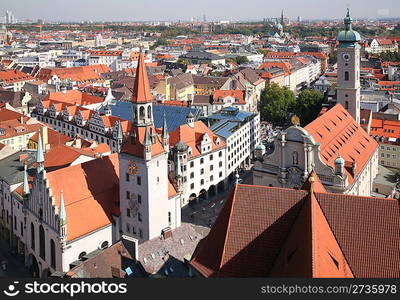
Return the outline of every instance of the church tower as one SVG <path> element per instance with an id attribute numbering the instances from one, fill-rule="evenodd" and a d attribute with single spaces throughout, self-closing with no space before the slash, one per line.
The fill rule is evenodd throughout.
<path id="1" fill-rule="evenodd" d="M 337 103 L 339 103 L 350 113 L 357 123 L 360 123 L 360 46 L 358 42 L 361 41 L 360 34 L 352 29 L 352 20 L 350 16 L 349 9 L 344 20 L 345 29 L 338 34 L 337 39 L 339 43 L 337 55 Z"/>
<path id="2" fill-rule="evenodd" d="M 133 126 L 145 126 L 153 124 L 153 118 L 152 105 L 153 97 L 150 90 L 150 86 L 146 69 L 144 59 L 144 53 L 140 53 L 137 67 L 134 88 L 134 92 L 131 99 L 133 112 Z"/>
<path id="3" fill-rule="evenodd" d="M 144 54 L 140 52 L 137 68 L 133 94 L 131 101 L 133 117 L 130 137 L 125 140 L 119 153 L 120 191 L 120 209 L 121 213 L 119 221 L 119 233 L 137 239 L 140 243 L 160 236 L 164 230 L 176 228 L 180 223 L 180 198 L 169 181 L 168 169 L 169 138 L 165 119 L 162 132 L 156 130 L 153 121 L 152 103 L 153 99 L 144 61 Z"/>

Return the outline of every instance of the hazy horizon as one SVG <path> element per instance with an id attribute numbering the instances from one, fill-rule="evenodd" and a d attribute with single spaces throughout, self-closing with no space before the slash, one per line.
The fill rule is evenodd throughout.
<path id="1" fill-rule="evenodd" d="M 0 15 L 5 15 L 6 10 L 12 11 L 15 17 L 20 21 L 28 19 L 36 20 L 73 22 L 95 21 L 171 21 L 196 19 L 202 21 L 205 14 L 207 21 L 220 20 L 259 20 L 265 18 L 279 17 L 283 8 L 285 16 L 293 20 L 299 16 L 305 19 L 334 19 L 343 18 L 347 7 L 350 7 L 352 18 L 393 18 L 400 17 L 400 0 L 384 0 L 380 1 L 364 0 L 338 0 L 334 2 L 326 0 L 305 0 L 301 1 L 285 0 L 270 3 L 264 0 L 248 0 L 244 2 L 236 3 L 226 0 L 205 0 L 188 4 L 187 1 L 177 0 L 164 1 L 160 0 L 133 1 L 129 0 L 71 0 L 67 1 L 57 0 L 38 0 L 34 1 L 16 0 L 1 0 L 2 4 L 0 11 Z"/>

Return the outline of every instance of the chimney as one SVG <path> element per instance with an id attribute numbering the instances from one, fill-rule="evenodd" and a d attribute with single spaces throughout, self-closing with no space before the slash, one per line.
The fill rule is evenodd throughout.
<path id="1" fill-rule="evenodd" d="M 41 134 L 43 147 L 43 151 L 49 150 L 50 145 L 48 143 L 48 128 L 46 126 L 42 126 L 41 129 Z"/>
<path id="2" fill-rule="evenodd" d="M 74 147 L 80 149 L 82 148 L 82 140 L 80 136 L 78 134 L 74 142 Z"/>
<path id="3" fill-rule="evenodd" d="M 20 123 L 23 124 L 24 124 L 24 116 L 22 115 L 19 119 Z"/>

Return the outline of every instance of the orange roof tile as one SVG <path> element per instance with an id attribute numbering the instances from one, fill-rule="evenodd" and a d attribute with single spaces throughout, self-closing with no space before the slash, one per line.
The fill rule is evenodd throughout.
<path id="1" fill-rule="evenodd" d="M 0 71 L 0 82 L 11 83 L 19 82 L 21 81 L 25 81 L 34 80 L 34 78 L 30 75 L 25 73 L 18 70 L 7 70 L 3 71 Z"/>
<path id="2" fill-rule="evenodd" d="M 353 175 L 346 167 L 345 172 L 349 180 L 349 184 L 352 184 L 355 176 L 358 176 L 375 151 L 378 146 L 377 142 L 368 135 L 365 131 L 340 104 L 338 104 L 306 126 L 305 130 L 312 135 L 316 142 L 320 143 L 320 157 L 323 162 L 334 168 L 334 162 L 339 154 L 347 162 L 356 162 L 356 174 Z"/>
<path id="3" fill-rule="evenodd" d="M 148 102 L 152 102 L 153 98 L 152 94 L 151 93 L 150 86 L 144 61 L 144 55 L 142 52 L 139 56 L 138 64 L 136 72 L 136 76 L 134 86 L 133 92 L 131 100 L 133 102 L 144 103 Z"/>
<path id="4" fill-rule="evenodd" d="M 65 92 L 56 92 L 50 93 L 42 100 L 45 101 L 50 101 L 50 103 L 54 103 L 56 102 L 77 105 L 86 105 L 98 103 L 102 103 L 104 100 L 104 98 L 95 96 L 89 94 L 83 93 L 77 90 L 69 90 Z"/>
<path id="5" fill-rule="evenodd" d="M 195 157 L 201 155 L 200 148 L 200 144 L 203 137 L 206 132 L 212 141 L 211 148 L 212 150 L 216 150 L 225 146 L 224 142 L 221 140 L 219 145 L 216 144 L 216 139 L 219 137 L 211 131 L 202 121 L 198 121 L 194 123 L 194 127 L 192 129 L 188 124 L 184 124 L 178 127 L 172 132 L 170 132 L 170 137 L 169 142 L 172 147 L 181 140 L 183 142 L 188 146 L 192 148 L 192 153 L 188 158 Z"/>
<path id="6" fill-rule="evenodd" d="M 245 91 L 239 90 L 216 90 L 215 92 L 214 90 L 213 98 L 215 102 L 220 102 L 220 98 L 223 99 L 227 97 L 232 97 L 239 100 L 234 104 L 246 104 L 245 99 Z"/>
<path id="7" fill-rule="evenodd" d="M 400 139 L 400 121 L 394 120 L 393 120 L 372 119 L 370 133 L 371 136 L 376 136 L 383 137 Z"/>
<path id="8" fill-rule="evenodd" d="M 118 154 L 112 154 L 112 155 L 97 159 L 81 164 L 60 169 L 46 175 L 56 206 L 59 207 L 60 203 L 60 195 L 63 191 L 67 218 L 67 240 L 71 241 L 84 235 L 92 232 L 106 226 L 110 226 L 112 222 L 112 214 L 115 210 L 115 204 L 119 199 L 119 167 Z"/>

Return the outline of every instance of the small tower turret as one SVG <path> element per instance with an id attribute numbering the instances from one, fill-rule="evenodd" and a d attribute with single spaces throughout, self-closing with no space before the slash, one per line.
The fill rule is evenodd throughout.
<path id="1" fill-rule="evenodd" d="M 187 116 L 186 117 L 188 125 L 193 128 L 194 126 L 195 119 L 194 115 L 191 110 L 190 110 Z"/>
<path id="2" fill-rule="evenodd" d="M 62 252 L 64 252 L 66 247 L 67 235 L 67 218 L 64 200 L 63 192 L 62 190 L 60 196 L 59 215 L 59 239 L 61 246 Z"/>
<path id="3" fill-rule="evenodd" d="M 148 130 L 148 126 L 146 126 L 145 129 L 144 144 L 143 142 L 144 150 L 144 156 L 145 160 L 150 160 L 151 158 L 152 147 L 152 143 L 150 135 Z"/>
<path id="4" fill-rule="evenodd" d="M 42 140 L 41 134 L 39 131 L 38 142 L 37 155 L 36 159 L 37 167 L 37 172 L 38 174 L 43 172 L 44 168 L 44 154 Z"/>
<path id="5" fill-rule="evenodd" d="M 334 163 L 335 165 L 335 173 L 336 175 L 343 176 L 344 174 L 344 166 L 345 162 L 343 158 L 339 154 L 337 158 Z"/>
<path id="6" fill-rule="evenodd" d="M 165 113 L 164 112 L 164 116 L 162 132 L 162 141 L 164 149 L 168 152 L 169 150 L 169 135 L 167 125 Z"/>

